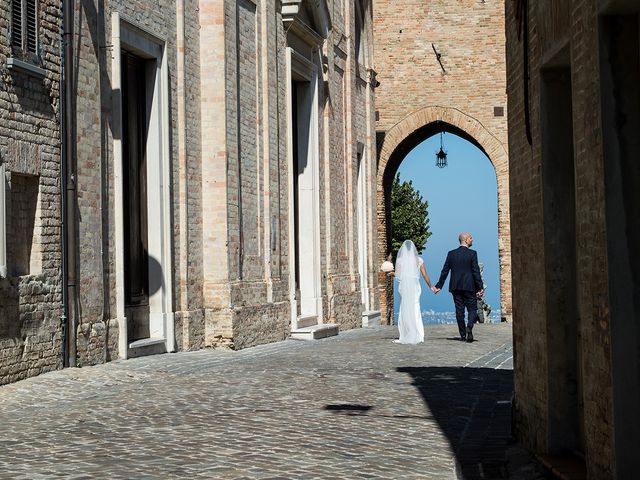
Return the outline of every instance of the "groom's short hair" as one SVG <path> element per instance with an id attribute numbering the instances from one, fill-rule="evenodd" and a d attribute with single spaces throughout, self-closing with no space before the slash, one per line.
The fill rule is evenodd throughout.
<path id="1" fill-rule="evenodd" d="M 466 243 L 466 240 L 471 237 L 471 234 L 467 232 L 461 232 L 459 235 L 459 243 L 461 244 Z"/>

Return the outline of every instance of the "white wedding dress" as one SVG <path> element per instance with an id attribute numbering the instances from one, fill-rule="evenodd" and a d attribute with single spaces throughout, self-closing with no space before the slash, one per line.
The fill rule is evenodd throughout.
<path id="1" fill-rule="evenodd" d="M 411 240 L 406 240 L 403 244 L 397 256 L 395 270 L 395 276 L 399 282 L 398 290 L 400 297 L 400 304 L 398 325 L 399 333 L 399 338 L 398 343 L 407 344 L 416 344 L 424 341 L 424 329 L 421 312 L 420 303 L 421 286 L 419 281 L 420 269 L 423 263 L 422 258 L 418 255 L 416 247 Z"/>

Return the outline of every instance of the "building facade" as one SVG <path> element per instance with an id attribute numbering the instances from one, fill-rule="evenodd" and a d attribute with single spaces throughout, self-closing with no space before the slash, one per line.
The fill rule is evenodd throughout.
<path id="1" fill-rule="evenodd" d="M 371 3 L 366 0 L 219 1 L 215 0 L 71 2 L 72 65 L 64 77 L 71 80 L 70 127 L 59 104 L 61 66 L 65 64 L 59 26 L 65 13 L 56 1 L 7 2 L 0 10 L 10 17 L 18 5 L 34 9 L 39 45 L 34 54 L 19 64 L 9 18 L 0 24 L 3 81 L 0 85 L 1 147 L 4 188 L 5 265 L 0 282 L 0 384 L 70 364 L 96 364 L 118 358 L 215 346 L 242 348 L 296 336 L 320 336 L 358 326 L 374 317 L 378 306 L 374 222 L 375 137 L 374 128 Z M 61 145 L 71 129 L 72 141 L 61 161 Z"/>
<path id="2" fill-rule="evenodd" d="M 41 0 L 37 5 L 32 2 L 12 2 L 3 0 L 0 4 L 0 379 L 16 379 L 57 368 L 61 352 L 62 336 L 60 325 L 62 298 L 62 285 L 60 271 L 61 254 L 60 159 L 60 132 L 58 115 L 60 106 L 60 39 L 59 30 L 60 6 L 58 1 Z"/>
<path id="3" fill-rule="evenodd" d="M 640 435 L 640 258 L 635 247 L 639 239 L 640 183 L 638 132 L 640 128 L 640 7 L 636 1 L 559 0 L 528 2 L 506 1 L 507 61 L 511 206 L 512 231 L 517 233 L 512 242 L 515 375 L 515 424 L 519 439 L 536 453 L 550 456 L 549 464 L 568 457 L 585 465 L 588 479 L 635 478 L 640 465 L 635 446 Z"/>

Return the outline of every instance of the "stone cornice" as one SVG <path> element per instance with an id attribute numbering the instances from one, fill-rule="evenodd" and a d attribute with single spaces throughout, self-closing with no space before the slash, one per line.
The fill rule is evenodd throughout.
<path id="1" fill-rule="evenodd" d="M 283 22 L 291 28 L 295 28 L 296 32 L 306 39 L 315 38 L 319 37 L 323 40 L 327 38 L 329 32 L 332 28 L 330 14 L 326 0 L 281 0 L 281 11 Z M 311 7 L 313 19 L 316 25 L 316 29 L 314 29 L 298 18 L 298 15 L 303 2 L 307 2 Z M 312 43 L 319 44 L 323 42 L 319 42 L 315 41 Z"/>
<path id="2" fill-rule="evenodd" d="M 309 44 L 315 46 L 313 47 L 318 47 L 322 45 L 325 37 L 323 37 L 319 34 L 307 24 L 296 17 L 285 23 L 287 26 L 289 32 L 295 34 Z"/>

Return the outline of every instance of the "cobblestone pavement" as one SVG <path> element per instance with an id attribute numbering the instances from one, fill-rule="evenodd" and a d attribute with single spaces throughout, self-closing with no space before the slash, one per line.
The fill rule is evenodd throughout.
<path id="1" fill-rule="evenodd" d="M 511 326 L 484 324 L 473 329 L 477 341 L 471 344 L 454 340 L 457 326 L 426 326 L 426 343 L 416 346 L 393 344 L 398 332 L 392 327 L 352 330 L 318 342 L 287 341 L 239 351 L 210 350 L 153 356 L 51 373 L 0 388 L 0 478 L 109 478 L 322 479 L 403 479 L 544 478 L 538 466 L 522 451 L 509 443 L 512 378 Z"/>

